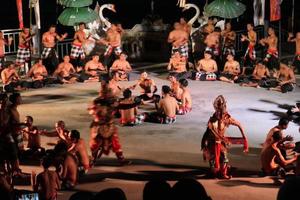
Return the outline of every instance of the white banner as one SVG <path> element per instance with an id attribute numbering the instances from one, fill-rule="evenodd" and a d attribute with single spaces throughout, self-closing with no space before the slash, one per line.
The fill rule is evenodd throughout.
<path id="1" fill-rule="evenodd" d="M 35 17 L 36 23 L 37 28 L 40 29 L 41 29 L 40 14 L 40 7 L 39 0 L 30 0 L 29 3 L 29 8 L 34 8 Z"/>
<path id="2" fill-rule="evenodd" d="M 264 25 L 265 15 L 265 0 L 254 0 L 253 4 L 254 12 L 254 20 L 253 18 L 254 22 L 254 26 L 263 25 Z"/>

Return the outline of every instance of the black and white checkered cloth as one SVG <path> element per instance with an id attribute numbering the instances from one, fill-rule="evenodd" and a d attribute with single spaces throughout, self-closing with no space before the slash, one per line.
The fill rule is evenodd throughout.
<path id="1" fill-rule="evenodd" d="M 16 63 L 21 64 L 22 64 L 29 60 L 30 58 L 30 49 L 28 48 L 23 48 L 19 47 L 17 53 Z"/>
<path id="2" fill-rule="evenodd" d="M 188 53 L 189 49 L 188 44 L 183 44 L 185 45 L 182 45 L 178 47 L 172 47 L 172 55 L 176 52 L 178 51 L 179 52 L 181 56 L 186 57 L 188 57 Z"/>
<path id="3" fill-rule="evenodd" d="M 54 51 L 56 55 L 57 58 L 57 56 L 56 52 L 54 48 L 44 47 L 42 53 L 41 58 L 44 59 L 48 58 L 52 50 L 53 51 Z"/>
<path id="4" fill-rule="evenodd" d="M 84 59 L 85 58 L 85 54 L 82 47 L 81 46 L 73 45 L 72 45 L 70 57 L 74 59 L 81 57 L 80 58 L 80 59 Z"/>
<path id="5" fill-rule="evenodd" d="M 106 52 L 105 50 L 104 56 L 110 56 L 112 53 L 113 51 L 115 54 L 116 55 L 120 55 L 123 51 L 121 47 L 122 46 L 113 47 L 110 45 L 106 47 Z"/>
<path id="6" fill-rule="evenodd" d="M 226 46 L 228 47 L 224 47 L 223 50 L 223 55 L 226 56 L 229 54 L 233 55 L 234 57 L 235 55 L 235 50 L 233 46 Z"/>

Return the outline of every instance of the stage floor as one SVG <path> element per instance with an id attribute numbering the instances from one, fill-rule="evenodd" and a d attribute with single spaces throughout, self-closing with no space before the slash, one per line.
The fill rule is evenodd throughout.
<path id="1" fill-rule="evenodd" d="M 134 163 L 129 166 L 119 167 L 114 155 L 101 159 L 76 188 L 76 190 L 98 191 L 110 187 L 120 187 L 125 191 L 129 200 L 137 200 L 142 198 L 142 190 L 146 181 L 154 176 L 167 178 L 172 185 L 176 179 L 183 177 L 196 177 L 202 182 L 214 200 L 238 199 L 261 200 L 275 199 L 278 188 L 278 182 L 268 177 L 257 177 L 260 166 L 259 158 L 260 146 L 264 140 L 269 129 L 276 125 L 280 116 L 284 116 L 287 107 L 300 101 L 299 87 L 293 92 L 286 94 L 254 88 L 246 88 L 231 84 L 218 82 L 205 82 L 189 81 L 193 100 L 193 111 L 185 116 L 178 116 L 177 122 L 173 125 L 163 125 L 147 123 L 136 127 L 119 127 L 119 133 L 124 155 Z M 99 83 L 79 84 L 62 85 L 35 90 L 26 91 L 22 93 L 23 103 L 19 108 L 22 118 L 27 115 L 33 116 L 35 125 L 42 129 L 53 130 L 55 121 L 64 120 L 68 129 L 78 129 L 83 137 L 88 141 L 89 135 L 89 127 L 91 119 L 87 111 L 87 105 L 98 95 Z M 209 180 L 204 178 L 208 163 L 203 162 L 200 147 L 201 139 L 206 128 L 207 121 L 214 111 L 212 101 L 220 94 L 224 95 L 227 101 L 229 113 L 235 118 L 240 121 L 244 128 L 250 144 L 250 151 L 247 155 L 243 154 L 241 147 L 232 147 L 229 154 L 230 162 L 237 169 L 232 180 Z M 154 79 L 160 91 L 162 85 L 169 84 L 164 75 L 158 75 L 159 70 L 153 70 L 150 74 Z M 300 141 L 299 125 L 292 122 L 286 132 L 294 137 L 296 141 Z M 52 148 L 51 144 L 56 142 L 56 138 L 42 137 L 42 143 Z M 59 199 L 67 199 L 73 192 L 60 192 Z M 238 128 L 231 128 L 228 134 L 232 136 L 239 136 Z M 25 171 L 41 170 L 35 166 L 22 166 Z M 120 83 L 125 87 L 131 85 L 136 81 Z M 144 110 L 152 110 L 152 106 L 146 106 Z M 131 77 L 137 79 L 137 74 Z M 138 88 L 134 93 L 139 93 Z"/>

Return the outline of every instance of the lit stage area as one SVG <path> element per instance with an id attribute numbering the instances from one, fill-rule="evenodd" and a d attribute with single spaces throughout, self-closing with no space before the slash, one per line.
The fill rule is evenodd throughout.
<path id="1" fill-rule="evenodd" d="M 172 184 L 181 177 L 195 177 L 203 184 L 211 197 L 215 200 L 237 199 L 266 200 L 276 199 L 278 188 L 278 181 L 268 177 L 260 177 L 259 172 L 261 167 L 259 159 L 260 148 L 269 130 L 277 124 L 280 117 L 285 115 L 287 108 L 300 101 L 299 86 L 295 91 L 286 94 L 262 89 L 242 87 L 238 85 L 221 82 L 211 82 L 189 81 L 189 85 L 193 100 L 193 111 L 185 116 L 178 116 L 176 124 L 170 125 L 147 123 L 134 127 L 124 127 L 118 126 L 120 138 L 125 157 L 132 161 L 131 165 L 120 167 L 113 153 L 108 157 L 102 157 L 76 187 L 75 191 L 91 191 L 96 192 L 106 188 L 119 187 L 125 191 L 127 199 L 134 200 L 142 199 L 142 193 L 145 182 L 154 177 L 160 177 L 167 178 Z M 63 85 L 22 92 L 23 102 L 19 109 L 22 119 L 27 115 L 33 116 L 35 125 L 42 129 L 53 130 L 55 122 L 59 120 L 64 120 L 68 129 L 79 129 L 83 138 L 89 143 L 89 127 L 92 120 L 87 111 L 88 104 L 98 95 L 100 83 L 76 83 L 78 84 Z M 203 161 L 200 146 L 201 140 L 209 118 L 214 111 L 212 103 L 216 97 L 221 94 L 226 98 L 229 112 L 235 119 L 239 120 L 244 128 L 249 141 L 250 150 L 248 154 L 244 154 L 242 147 L 232 146 L 229 151 L 230 164 L 234 167 L 232 180 L 205 179 L 205 174 L 208 169 L 208 163 Z M 150 76 L 154 79 L 160 91 L 161 85 L 169 85 L 165 75 L 159 75 L 161 68 L 149 67 L 141 68 L 141 71 L 151 68 Z M 300 141 L 299 125 L 291 121 L 285 133 L 293 136 L 296 141 Z M 57 139 L 42 136 L 42 142 L 48 148 L 52 148 Z M 127 82 L 120 82 L 122 86 L 126 87 L 134 84 L 139 72 L 132 76 L 133 81 Z M 230 136 L 240 136 L 238 128 L 231 128 L 227 131 Z M 60 192 L 58 199 L 67 199 L 73 192 Z M 141 112 L 155 110 L 153 105 L 142 106 Z M 26 172 L 31 173 L 33 166 L 23 165 L 22 169 Z M 139 89 L 135 89 L 134 94 L 138 94 Z M 41 168 L 33 167 L 39 172 Z"/>

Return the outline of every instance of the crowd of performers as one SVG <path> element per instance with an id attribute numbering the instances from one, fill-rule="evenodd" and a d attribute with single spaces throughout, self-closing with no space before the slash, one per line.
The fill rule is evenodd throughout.
<path id="1" fill-rule="evenodd" d="M 84 63 L 85 57 L 82 45 L 89 39 L 84 32 L 85 24 L 81 23 L 78 30 L 75 34 L 70 55 L 64 56 L 63 61 L 59 64 L 55 48 L 56 41 L 63 41 L 68 35 L 58 35 L 54 26 L 50 27 L 48 32 L 44 33 L 42 38 L 43 50 L 42 57 L 31 67 L 26 70 L 26 63 L 30 58 L 30 40 L 32 36 L 26 28 L 20 34 L 20 43 L 16 63 L 8 63 L 2 68 L 1 77 L 5 93 L 1 94 L 0 118 L 1 166 L 2 170 L 13 176 L 22 176 L 20 165 L 20 159 L 44 156 L 42 163 L 44 171 L 38 175 L 32 174 L 33 189 L 40 192 L 44 199 L 55 199 L 60 188 L 71 189 L 78 183 L 78 173 L 86 173 L 103 154 L 108 155 L 112 150 L 122 166 L 132 163 L 124 157 L 118 134 L 118 124 L 115 119 L 119 117 L 119 124 L 123 126 L 135 126 L 147 122 L 171 125 L 176 122 L 176 115 L 184 115 L 192 111 L 192 96 L 188 87 L 189 83 L 188 78 L 204 81 L 220 80 L 230 83 L 239 83 L 243 86 L 260 87 L 266 87 L 283 92 L 292 91 L 296 83 L 293 69 L 283 61 L 278 61 L 277 44 L 277 38 L 273 29 L 269 28 L 269 37 L 259 40 L 260 44 L 269 46 L 266 56 L 262 61 L 256 59 L 255 46 L 257 42 L 257 37 L 252 25 L 247 25 L 248 35 L 243 35 L 241 40 L 249 43 L 244 59 L 245 68 L 240 70 L 240 64 L 235 59 L 235 52 L 234 47 L 236 34 L 231 29 L 230 23 L 226 24 L 225 30 L 219 31 L 210 20 L 203 30 L 207 33 L 204 42 L 207 46 L 198 64 L 193 71 L 187 69 L 189 56 L 188 44 L 191 27 L 182 20 L 174 25 L 174 30 L 170 32 L 168 40 L 172 45 L 172 55 L 167 68 L 170 72 L 168 76 L 170 84 L 161 86 L 161 95 L 157 94 L 158 88 L 152 78 L 145 72 L 141 73 L 140 77 L 135 84 L 126 88 L 122 87 L 119 81 L 128 81 L 130 77 L 131 67 L 121 47 L 122 28 L 114 24 L 108 29 L 106 38 L 102 38 L 98 42 L 105 45 L 104 62 L 100 61 L 99 55 L 92 55 L 90 60 Z M 27 116 L 22 123 L 17 107 L 21 104 L 21 95 L 14 91 L 26 87 L 38 88 L 48 84 L 58 84 L 91 81 L 100 81 L 101 85 L 98 96 L 87 109 L 93 119 L 90 125 L 90 137 L 89 146 L 92 156 L 88 155 L 87 144 L 81 136 L 79 131 L 67 129 L 66 124 L 61 120 L 56 123 L 53 131 L 41 130 L 32 124 L 34 120 L 32 116 Z M 230 178 L 229 168 L 227 153 L 229 144 L 240 144 L 244 146 L 244 152 L 248 152 L 248 142 L 242 125 L 228 113 L 225 98 L 220 94 L 213 103 L 215 111 L 209 120 L 201 144 L 204 158 L 209 160 L 211 174 L 215 177 L 226 179 Z M 287 128 L 289 120 L 281 119 L 278 125 L 269 131 L 261 153 L 262 169 L 265 174 L 277 174 L 283 170 L 292 169 L 299 175 L 299 163 L 297 168 L 295 164 L 298 160 L 299 145 L 292 143 L 293 137 L 283 135 L 283 130 Z M 46 150 L 42 146 L 40 140 L 41 135 L 58 138 L 55 148 Z M 226 136 L 226 130 L 230 125 L 237 126 L 241 133 L 242 137 L 236 138 Z M 294 39 L 291 34 L 288 41 L 296 42 L 297 52 L 300 52 L 300 33 Z M 138 109 L 146 105 L 153 105 L 154 112 L 140 112 Z M 300 113 L 299 106 L 292 109 L 288 114 L 295 115 Z M 1 37 L 1 45 L 10 45 L 11 39 L 7 41 Z M 131 92 L 140 87 L 140 94 L 134 97 Z M 295 66 L 299 67 L 299 54 L 295 59 Z M 20 75 L 23 71 L 25 76 L 28 80 L 21 80 Z M 111 65 L 106 61 L 116 56 Z M 49 166 L 55 166 L 56 172 L 49 170 Z M 224 69 L 220 70 L 223 61 Z M 23 145 L 26 140 L 28 145 Z"/>

